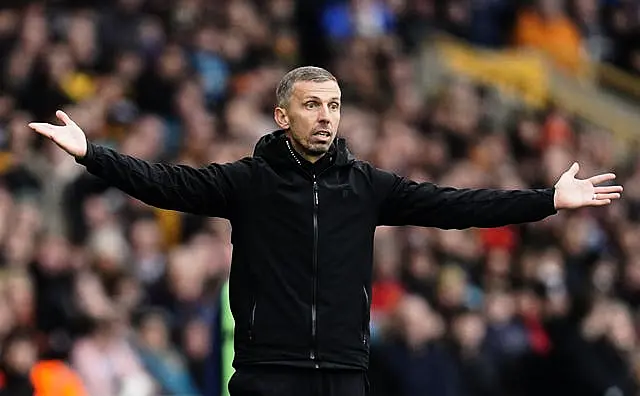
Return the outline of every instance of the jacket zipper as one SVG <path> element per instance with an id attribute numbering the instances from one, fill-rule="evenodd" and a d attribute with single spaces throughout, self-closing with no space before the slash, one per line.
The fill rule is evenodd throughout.
<path id="1" fill-rule="evenodd" d="M 313 216 L 313 226 L 314 230 L 313 245 L 313 293 L 311 317 L 312 321 L 312 327 L 311 331 L 312 339 L 312 348 L 310 352 L 310 358 L 314 361 L 318 355 L 316 351 L 317 347 L 317 300 L 318 278 L 317 274 L 318 258 L 318 209 L 319 204 L 318 191 L 318 186 L 315 173 L 313 176 L 313 201 L 314 205 Z"/>
<path id="2" fill-rule="evenodd" d="M 252 306 L 250 319 L 249 332 L 249 339 L 252 340 L 253 340 L 254 336 L 254 330 L 253 332 L 255 320 L 255 314 L 257 302 L 255 301 L 254 301 Z"/>
<path id="3" fill-rule="evenodd" d="M 362 336 L 362 340 L 363 344 L 367 345 L 367 325 L 368 327 L 367 319 L 369 307 L 369 298 L 368 293 L 365 286 L 363 286 L 364 295 L 365 299 L 365 308 L 363 314 L 363 324 L 362 329 L 363 333 Z"/>
<path id="4" fill-rule="evenodd" d="M 313 273 L 313 288 L 311 314 L 311 319 L 312 325 L 311 332 L 312 344 L 310 352 L 310 359 L 314 361 L 317 359 L 317 300 L 318 278 L 317 272 L 318 262 L 318 214 L 319 198 L 318 190 L 319 190 L 315 173 L 312 174 L 313 187 L 312 191 L 313 195 L 313 255 L 312 259 Z M 286 140 L 286 143 L 293 160 L 304 170 L 301 163 L 296 156 L 288 140 Z M 317 363 L 314 368 L 320 368 Z"/>

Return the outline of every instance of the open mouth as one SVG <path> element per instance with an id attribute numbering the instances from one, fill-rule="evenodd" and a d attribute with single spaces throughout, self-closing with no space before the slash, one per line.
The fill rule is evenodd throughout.
<path id="1" fill-rule="evenodd" d="M 328 131 L 324 131 L 325 130 L 321 131 L 316 131 L 314 134 L 314 136 L 325 137 L 330 137 L 331 135 L 332 134 Z"/>

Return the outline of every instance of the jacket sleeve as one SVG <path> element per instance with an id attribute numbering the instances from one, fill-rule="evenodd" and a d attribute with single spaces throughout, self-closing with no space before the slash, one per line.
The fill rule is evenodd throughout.
<path id="1" fill-rule="evenodd" d="M 87 171 L 133 197 L 147 204 L 163 209 L 173 210 L 214 217 L 229 218 L 235 210 L 234 206 L 242 189 L 249 185 L 250 175 L 250 158 L 226 164 L 211 164 L 205 167 L 197 168 L 182 165 L 159 163 L 153 163 L 120 153 L 114 150 L 88 142 L 87 154 L 81 158 L 76 158 L 77 162 L 85 166 Z"/>
<path id="2" fill-rule="evenodd" d="M 553 197 L 554 189 L 505 190 L 489 189 L 459 189 L 451 187 L 443 187 L 430 183 L 420 183 L 380 170 L 375 170 L 374 184 L 380 195 L 379 225 L 403 225 L 426 226 L 444 229 L 489 228 L 521 223 L 538 221 L 556 213 Z"/>

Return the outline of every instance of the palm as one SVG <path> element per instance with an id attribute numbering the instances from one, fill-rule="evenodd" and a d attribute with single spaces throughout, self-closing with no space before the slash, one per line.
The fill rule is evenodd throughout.
<path id="1" fill-rule="evenodd" d="M 611 173 L 602 174 L 582 180 L 574 178 L 579 170 L 579 165 L 575 162 L 571 168 L 562 175 L 555 186 L 555 190 L 554 201 L 556 209 L 573 209 L 588 206 L 601 206 L 610 204 L 612 200 L 620 198 L 620 194 L 623 190 L 622 186 L 597 186 L 600 184 L 615 179 L 615 175 Z"/>
<path id="2" fill-rule="evenodd" d="M 46 123 L 30 123 L 29 126 L 37 132 L 51 140 L 68 153 L 76 157 L 83 157 L 87 151 L 87 144 L 86 137 L 81 128 L 62 111 L 57 111 L 56 115 L 65 125 L 59 126 Z"/>

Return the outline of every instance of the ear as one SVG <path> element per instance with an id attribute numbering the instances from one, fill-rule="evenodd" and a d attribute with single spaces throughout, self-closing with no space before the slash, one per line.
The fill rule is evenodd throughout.
<path id="1" fill-rule="evenodd" d="M 274 119 L 277 125 L 282 129 L 289 129 L 290 127 L 289 117 L 288 117 L 286 109 L 281 107 L 276 107 L 274 111 Z"/>

